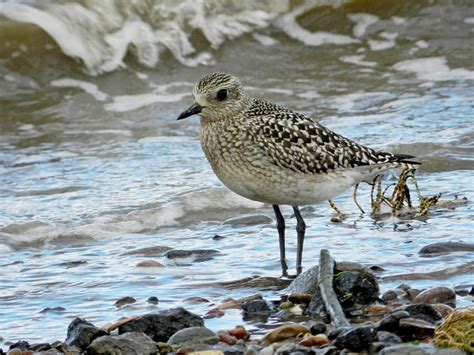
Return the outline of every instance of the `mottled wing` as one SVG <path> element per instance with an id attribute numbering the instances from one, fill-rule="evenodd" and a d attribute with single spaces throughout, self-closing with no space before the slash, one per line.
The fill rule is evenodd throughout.
<path id="1" fill-rule="evenodd" d="M 265 155 L 272 164 L 298 172 L 318 174 L 340 169 L 399 162 L 400 158 L 390 153 L 380 152 L 356 143 L 331 131 L 303 115 L 261 100 L 256 100 L 256 104 L 247 113 L 248 130 L 252 140 L 261 148 Z"/>

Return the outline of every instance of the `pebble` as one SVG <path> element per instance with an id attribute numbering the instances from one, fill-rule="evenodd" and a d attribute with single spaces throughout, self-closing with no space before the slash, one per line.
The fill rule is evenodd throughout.
<path id="1" fill-rule="evenodd" d="M 425 321 L 421 319 L 411 318 L 405 318 L 400 320 L 399 324 L 399 328 L 397 334 L 403 339 L 408 341 L 415 340 L 421 340 L 433 336 L 436 326 L 429 322 Z"/>
<path id="2" fill-rule="evenodd" d="M 173 249 L 166 252 L 165 256 L 169 259 L 175 259 L 188 258 L 193 257 L 195 262 L 200 262 L 209 260 L 216 255 L 219 254 L 219 251 L 210 249 L 185 250 Z"/>
<path id="3" fill-rule="evenodd" d="M 337 274 L 334 278 L 333 284 L 334 288 L 342 307 L 345 308 L 358 304 L 363 305 L 370 304 L 378 298 L 379 288 L 377 281 L 374 275 L 367 270 L 362 271 L 358 270 L 353 271 L 344 271 Z"/>
<path id="4" fill-rule="evenodd" d="M 397 335 L 393 333 L 385 331 L 378 331 L 376 334 L 376 338 L 378 342 L 385 343 L 401 343 L 402 341 L 402 339 Z"/>
<path id="5" fill-rule="evenodd" d="M 202 297 L 189 297 L 183 300 L 184 302 L 195 303 L 207 303 L 211 302 L 207 299 Z"/>
<path id="6" fill-rule="evenodd" d="M 136 249 L 126 252 L 120 255 L 133 255 L 146 257 L 157 256 L 161 256 L 166 252 L 172 249 L 172 248 L 165 246 L 153 246 L 155 247 L 151 247 Z"/>
<path id="7" fill-rule="evenodd" d="M 206 312 L 206 313 L 203 317 L 204 319 L 208 319 L 219 318 L 225 315 L 225 311 L 218 308 L 213 308 Z"/>
<path id="8" fill-rule="evenodd" d="M 445 304 L 441 304 L 433 304 L 434 309 L 444 318 L 445 318 L 455 309 Z"/>
<path id="9" fill-rule="evenodd" d="M 399 323 L 400 319 L 406 318 L 410 316 L 411 315 L 407 312 L 402 310 L 397 310 L 399 311 L 394 311 L 385 315 L 383 319 L 378 323 L 378 327 L 377 327 L 379 331 L 395 332 L 397 331 L 399 327 Z"/>
<path id="10" fill-rule="evenodd" d="M 417 344 L 419 345 L 411 344 L 399 344 L 386 347 L 380 351 L 378 355 L 431 355 L 435 354 L 440 355 L 466 355 L 462 350 L 453 348 L 445 349 L 438 349 L 431 345 L 425 344 Z"/>
<path id="11" fill-rule="evenodd" d="M 460 285 L 456 285 L 454 288 L 455 293 L 460 296 L 463 297 L 471 295 L 474 296 L 474 284 L 462 284 Z"/>
<path id="12" fill-rule="evenodd" d="M 326 335 L 324 334 L 316 334 L 318 335 L 313 335 L 306 337 L 298 343 L 298 345 L 303 346 L 309 347 L 316 346 L 320 346 L 325 345 L 330 343 L 330 341 Z"/>
<path id="13" fill-rule="evenodd" d="M 115 306 L 117 307 L 121 307 L 128 304 L 132 304 L 136 302 L 136 299 L 130 296 L 126 296 L 126 297 L 121 298 L 115 302 Z"/>
<path id="14" fill-rule="evenodd" d="M 347 349 L 351 351 L 358 352 L 369 348 L 370 344 L 375 340 L 376 332 L 374 326 L 370 325 L 365 325 L 355 328 L 349 329 L 340 333 L 335 340 L 334 343 L 335 346 L 340 349 Z"/>
<path id="15" fill-rule="evenodd" d="M 431 288 L 420 293 L 413 299 L 413 303 L 428 303 L 432 304 L 441 303 L 446 304 L 451 306 L 455 306 L 456 300 L 456 295 L 454 291 L 450 288 L 442 286 Z"/>
<path id="16" fill-rule="evenodd" d="M 216 344 L 219 340 L 218 336 L 212 331 L 209 329 L 201 326 L 199 327 L 192 327 L 186 328 L 179 330 L 170 337 L 167 342 L 168 345 L 189 344 L 209 344 L 211 345 Z"/>
<path id="17" fill-rule="evenodd" d="M 379 305 L 375 304 L 376 305 L 372 305 L 365 308 L 365 313 L 369 315 L 382 315 L 387 313 L 391 311 L 391 308 L 387 306 L 383 305 Z"/>
<path id="18" fill-rule="evenodd" d="M 446 254 L 454 252 L 470 252 L 474 251 L 474 244 L 470 243 L 448 242 L 441 243 L 436 243 L 425 246 L 420 250 L 419 254 L 424 255 L 422 256 L 427 256 L 431 254 Z"/>
<path id="19" fill-rule="evenodd" d="M 66 336 L 65 344 L 69 346 L 74 346 L 84 350 L 97 338 L 108 334 L 105 330 L 98 328 L 91 323 L 81 318 L 75 318 L 69 325 L 67 331 L 67 338 Z"/>
<path id="20" fill-rule="evenodd" d="M 244 339 L 242 340 L 247 340 L 249 337 L 249 335 L 246 329 L 242 326 L 238 326 L 228 331 L 229 334 L 239 340 Z"/>
<path id="21" fill-rule="evenodd" d="M 288 301 L 292 302 L 293 303 L 298 303 L 309 304 L 313 296 L 311 295 L 313 294 L 297 293 L 293 293 L 288 296 Z"/>
<path id="22" fill-rule="evenodd" d="M 158 352 L 158 348 L 151 338 L 142 333 L 132 332 L 119 335 L 113 335 L 103 336 L 96 339 L 87 347 L 87 354 L 119 354 L 142 355 L 155 354 Z"/>
<path id="23" fill-rule="evenodd" d="M 159 268 L 164 267 L 164 265 L 157 261 L 153 260 L 143 260 L 145 261 L 141 261 L 136 264 L 136 267 L 149 268 L 157 267 Z"/>
<path id="24" fill-rule="evenodd" d="M 413 304 L 406 306 L 401 307 L 401 309 L 409 313 L 410 317 L 420 319 L 434 324 L 443 318 L 436 309 L 431 304 L 425 303 L 419 303 L 417 304 Z"/>
<path id="25" fill-rule="evenodd" d="M 124 324 L 119 327 L 119 335 L 128 332 L 142 332 L 151 337 L 154 341 L 159 342 L 159 341 L 166 342 L 173 334 L 182 329 L 190 327 L 201 327 L 205 325 L 203 319 L 195 314 L 188 311 L 181 307 L 155 313 L 149 313 Z"/>
<path id="26" fill-rule="evenodd" d="M 40 311 L 40 313 L 44 314 L 47 313 L 60 313 L 65 311 L 66 309 L 64 307 L 58 306 L 56 307 L 47 307 Z"/>
<path id="27" fill-rule="evenodd" d="M 241 306 L 243 310 L 247 315 L 252 314 L 256 314 L 267 313 L 271 311 L 271 309 L 266 301 L 262 299 L 258 299 L 256 300 L 250 300 L 245 302 Z"/>
<path id="28" fill-rule="evenodd" d="M 313 324 L 312 324 L 310 328 L 310 331 L 312 335 L 316 335 L 325 333 L 327 329 L 327 327 L 325 323 L 321 322 L 317 322 Z"/>
<path id="29" fill-rule="evenodd" d="M 409 299 L 407 300 L 413 301 L 421 292 L 421 290 L 412 288 L 409 288 L 404 295 L 404 298 Z"/>
<path id="30" fill-rule="evenodd" d="M 156 305 L 159 303 L 159 299 L 155 296 L 150 296 L 147 300 L 147 302 L 151 304 Z"/>
<path id="31" fill-rule="evenodd" d="M 297 324 L 286 324 L 288 325 L 283 325 L 272 330 L 266 334 L 263 338 L 263 340 L 269 343 L 273 343 L 283 341 L 289 339 L 294 338 L 301 334 L 303 335 L 309 333 L 309 329 L 301 325 Z"/>
<path id="32" fill-rule="evenodd" d="M 238 339 L 235 337 L 231 335 L 226 331 L 222 330 L 221 330 L 217 332 L 217 334 L 219 341 L 229 345 L 234 345 L 237 343 Z"/>
<path id="33" fill-rule="evenodd" d="M 396 291 L 392 290 L 388 290 L 382 295 L 381 299 L 386 303 L 389 301 L 397 300 L 399 295 Z"/>

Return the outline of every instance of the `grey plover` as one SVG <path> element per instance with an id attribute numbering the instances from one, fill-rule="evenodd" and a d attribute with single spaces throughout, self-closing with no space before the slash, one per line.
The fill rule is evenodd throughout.
<path id="1" fill-rule="evenodd" d="M 414 157 L 407 155 L 400 155 L 383 152 L 358 144 L 326 128 L 305 115 L 267 101 L 250 97 L 243 89 L 239 79 L 227 73 L 212 73 L 205 76 L 195 84 L 193 91 L 195 103 L 179 115 L 178 121 L 198 113 L 201 121 L 200 139 L 202 148 L 216 175 L 230 190 L 249 199 L 271 204 L 275 212 L 279 237 L 280 259 L 283 275 L 287 275 L 287 267 L 285 254 L 285 221 L 278 205 L 291 205 L 297 221 L 297 254 L 296 267 L 298 275 L 302 270 L 302 256 L 305 231 L 306 227 L 298 206 L 314 204 L 329 199 L 353 185 L 372 178 L 387 169 L 408 166 L 418 163 L 408 160 Z"/>

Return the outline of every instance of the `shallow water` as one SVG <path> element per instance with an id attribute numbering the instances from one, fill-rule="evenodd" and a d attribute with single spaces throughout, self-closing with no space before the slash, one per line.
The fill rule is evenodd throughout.
<path id="1" fill-rule="evenodd" d="M 192 102 L 192 84 L 209 71 L 227 71 L 239 76 L 251 94 L 303 111 L 339 133 L 376 148 L 416 155 L 423 164 L 416 175 L 422 194 L 474 198 L 473 157 L 474 10 L 468 1 L 384 2 L 384 6 L 355 1 L 333 7 L 262 1 L 257 12 L 252 2 L 228 2 L 237 13 L 225 15 L 217 2 L 204 12 L 215 20 L 196 25 L 189 14 L 200 10 L 187 1 L 189 15 L 165 1 L 154 1 L 155 6 L 127 8 L 126 3 L 114 2 L 121 16 L 109 10 L 108 27 L 99 29 L 91 13 L 102 13 L 100 8 L 77 11 L 75 18 L 65 16 L 67 3 L 31 1 L 0 3 L 0 82 L 0 341 L 52 341 L 64 338 L 68 323 L 77 315 L 103 326 L 121 317 L 182 305 L 200 315 L 225 299 L 259 292 L 276 299 L 279 291 L 238 287 L 230 291 L 217 283 L 255 276 L 279 277 L 278 239 L 272 220 L 258 217 L 253 223 L 234 219 L 261 214 L 273 218 L 271 207 L 244 199 L 226 190 L 214 176 L 199 146 L 197 118 L 176 122 L 177 115 Z M 380 276 L 421 273 L 468 265 L 474 261 L 472 252 L 427 258 L 417 255 L 422 246 L 435 242 L 473 240 L 472 203 L 450 210 L 440 209 L 419 220 L 375 219 L 368 214 L 360 216 L 349 190 L 334 200 L 349 218 L 341 224 L 329 222 L 333 213 L 325 203 L 304 212 L 308 227 L 303 264 L 307 267 L 317 263 L 320 248 L 328 248 L 335 258 L 384 267 Z M 171 260 L 161 256 L 126 255 L 126 251 L 154 246 L 182 249 L 214 249 L 220 253 L 206 261 Z M 472 282 L 472 272 L 444 278 L 422 278 L 408 282 L 418 288 L 440 285 L 452 286 Z M 214 330 L 242 323 L 239 311 L 230 310 L 224 317 L 205 321 Z M 295 239 L 293 218 L 288 223 L 288 262 L 294 269 Z M 124 296 L 135 296 L 137 303 L 117 310 L 113 302 Z M 65 43 L 49 25 L 69 25 Z M 361 204 L 369 208 L 369 188 L 363 185 L 359 193 Z M 136 267 L 144 259 L 162 262 L 162 268 Z M 186 297 L 206 297 L 211 303 L 185 302 Z M 402 278 L 381 283 L 384 289 L 403 283 Z M 135 32 L 130 26 L 149 26 L 152 32 Z M 150 295 L 161 299 L 157 307 L 145 302 Z M 40 313 L 47 307 L 65 307 L 65 311 Z M 133 39 L 127 54 L 121 49 L 126 38 Z M 197 50 L 192 55 L 186 51 L 186 40 Z M 458 298 L 459 305 L 469 304 L 473 300 Z M 42 19 L 47 14 L 60 22 Z M 154 50 L 161 54 L 152 62 Z M 136 38 L 146 41 L 141 48 Z M 75 44 L 76 53 L 67 45 Z M 289 217 L 291 208 L 283 211 Z"/>

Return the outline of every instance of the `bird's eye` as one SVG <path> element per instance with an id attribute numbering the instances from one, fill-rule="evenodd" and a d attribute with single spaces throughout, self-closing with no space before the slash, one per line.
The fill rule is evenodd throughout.
<path id="1" fill-rule="evenodd" d="M 216 95 L 217 100 L 222 101 L 226 99 L 228 95 L 228 93 L 227 89 L 222 89 L 218 91 Z"/>

